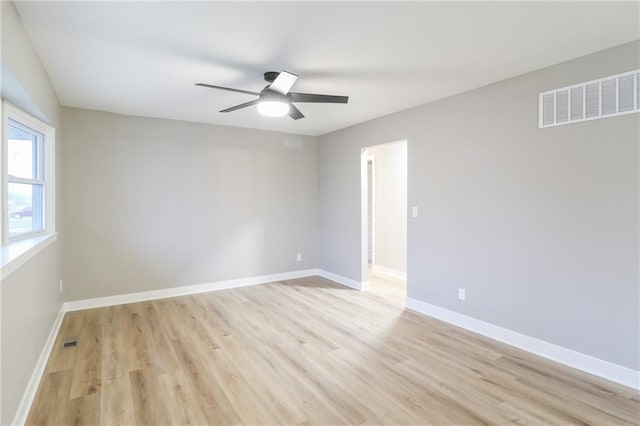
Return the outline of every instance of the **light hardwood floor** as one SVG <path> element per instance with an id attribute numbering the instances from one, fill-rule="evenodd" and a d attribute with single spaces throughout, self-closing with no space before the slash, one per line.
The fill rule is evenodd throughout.
<path id="1" fill-rule="evenodd" d="M 69 313 L 65 318 L 28 419 L 28 424 L 102 424 L 107 425 L 160 424 L 413 424 L 469 425 L 474 424 L 639 424 L 640 397 L 635 391 L 580 372 L 407 310 L 372 276 L 372 291 L 360 292 L 340 287 L 322 278 L 314 277 L 217 292 Z M 66 337 L 79 337 L 79 347 L 60 349 Z"/>
<path id="2" fill-rule="evenodd" d="M 368 273 L 369 289 L 368 293 L 380 302 L 392 305 L 400 309 L 404 309 L 405 301 L 407 296 L 406 281 L 375 272 L 370 269 Z"/>

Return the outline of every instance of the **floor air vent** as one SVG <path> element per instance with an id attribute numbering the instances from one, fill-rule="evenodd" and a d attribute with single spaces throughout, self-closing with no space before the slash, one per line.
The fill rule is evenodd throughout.
<path id="1" fill-rule="evenodd" d="M 541 93 L 539 97 L 539 128 L 549 127 L 589 120 L 640 112 L 640 70 L 628 72 Z"/>
<path id="2" fill-rule="evenodd" d="M 78 339 L 76 338 L 71 338 L 73 339 L 68 339 L 64 341 L 62 347 L 63 349 L 66 348 L 76 347 L 78 344 Z"/>

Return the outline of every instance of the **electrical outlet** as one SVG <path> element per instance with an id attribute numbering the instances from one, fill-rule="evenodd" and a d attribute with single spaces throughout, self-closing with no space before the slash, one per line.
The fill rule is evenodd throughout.
<path id="1" fill-rule="evenodd" d="M 458 298 L 461 300 L 465 300 L 466 298 L 466 290 L 463 288 L 459 288 L 458 291 Z"/>
<path id="2" fill-rule="evenodd" d="M 302 261 L 302 253 L 297 253 L 296 259 L 298 262 Z"/>
<path id="3" fill-rule="evenodd" d="M 62 293 L 63 291 L 63 282 L 61 279 L 59 282 L 59 292 Z"/>

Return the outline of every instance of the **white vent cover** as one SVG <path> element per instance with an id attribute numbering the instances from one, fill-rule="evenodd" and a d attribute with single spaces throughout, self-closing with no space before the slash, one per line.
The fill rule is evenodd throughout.
<path id="1" fill-rule="evenodd" d="M 544 92 L 539 95 L 539 127 L 548 127 L 595 119 L 640 112 L 640 70 L 636 70 L 566 87 Z"/>

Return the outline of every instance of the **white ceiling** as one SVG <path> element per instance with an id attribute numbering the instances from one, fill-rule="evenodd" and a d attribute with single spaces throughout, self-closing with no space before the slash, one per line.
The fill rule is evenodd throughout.
<path id="1" fill-rule="evenodd" d="M 613 3 L 609 2 L 411 2 L 407 3 L 359 2 L 257 2 L 22 2 L 16 4 L 26 29 L 63 105 L 135 115 L 318 135 L 633 40 L 639 38 L 638 2 Z M 217 111 L 250 100 L 251 96 L 196 87 L 196 81 L 260 92 L 264 86 L 263 71 L 285 69 L 300 75 L 293 91 L 351 96 L 348 105 L 297 104 L 307 118 L 296 121 L 289 118 L 267 118 L 259 116 L 255 107 L 224 114 Z"/>

